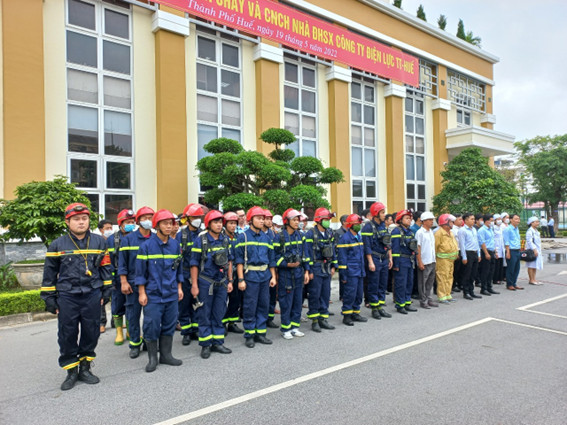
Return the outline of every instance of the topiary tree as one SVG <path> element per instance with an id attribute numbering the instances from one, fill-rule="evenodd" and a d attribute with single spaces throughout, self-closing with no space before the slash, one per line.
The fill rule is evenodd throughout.
<path id="1" fill-rule="evenodd" d="M 393 6 L 394 6 L 398 8 L 402 9 L 402 0 L 394 0 L 393 2 Z"/>
<path id="2" fill-rule="evenodd" d="M 83 191 L 76 189 L 76 184 L 69 183 L 67 177 L 58 174 L 52 181 L 39 182 L 35 181 L 18 186 L 15 191 L 16 198 L 12 200 L 0 200 L 0 226 L 8 230 L 0 237 L 4 240 L 15 239 L 22 243 L 35 237 L 39 237 L 46 247 L 54 240 L 66 232 L 67 228 L 64 219 L 65 208 L 71 203 L 78 202 L 85 204 L 91 209 L 90 202 Z M 91 211 L 91 227 L 95 229 L 99 215 Z"/>
<path id="3" fill-rule="evenodd" d="M 447 165 L 445 172 L 441 172 L 443 188 L 433 199 L 434 206 L 433 210 L 434 214 L 450 213 L 454 214 L 467 212 L 480 213 L 494 213 L 504 211 L 512 213 L 519 213 L 522 208 L 520 194 L 513 184 L 506 181 L 503 176 L 491 167 L 488 163 L 488 158 L 484 157 L 479 148 L 466 148 Z"/>
<path id="4" fill-rule="evenodd" d="M 466 39 L 466 35 L 464 27 L 464 24 L 462 19 L 459 19 L 457 32 L 456 35 L 459 38 L 464 40 Z"/>
<path id="5" fill-rule="evenodd" d="M 261 134 L 260 139 L 276 147 L 267 157 L 256 151 L 245 151 L 237 141 L 222 138 L 213 140 L 204 146 L 205 151 L 212 154 L 198 161 L 197 168 L 200 172 L 200 183 L 207 188 L 204 197 L 206 203 L 213 205 L 223 204 L 223 209 L 228 210 L 238 207 L 248 208 L 254 205 L 259 205 L 269 208 L 274 212 L 280 213 L 289 207 L 298 208 L 316 208 L 330 205 L 324 197 L 328 191 L 321 185 L 343 182 L 342 171 L 332 167 L 325 168 L 319 159 L 311 157 L 295 157 L 294 151 L 282 147 L 296 141 L 295 136 L 285 129 L 271 128 Z"/>

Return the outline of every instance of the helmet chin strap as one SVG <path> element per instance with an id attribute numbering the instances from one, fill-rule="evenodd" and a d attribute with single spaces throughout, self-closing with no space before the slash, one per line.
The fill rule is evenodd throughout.
<path id="1" fill-rule="evenodd" d="M 253 223 L 253 219 L 250 223 L 250 227 L 254 229 L 259 232 L 260 231 L 263 229 L 256 227 Z"/>
<path id="2" fill-rule="evenodd" d="M 218 235 L 222 232 L 221 231 L 217 232 L 215 231 L 211 228 L 208 229 L 208 230 L 217 235 Z"/>

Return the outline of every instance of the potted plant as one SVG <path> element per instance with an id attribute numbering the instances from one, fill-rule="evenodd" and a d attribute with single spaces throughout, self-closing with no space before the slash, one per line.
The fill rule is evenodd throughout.
<path id="1" fill-rule="evenodd" d="M 0 226 L 6 230 L 0 237 L 2 241 L 15 240 L 20 244 L 38 237 L 47 248 L 51 242 L 68 230 L 64 220 L 64 212 L 66 207 L 73 202 L 81 202 L 90 207 L 90 202 L 85 193 L 77 189 L 73 183 L 69 183 L 67 177 L 58 175 L 51 181 L 40 182 L 34 181 L 18 186 L 15 191 L 15 199 L 11 200 L 0 199 Z M 43 260 L 32 260 L 12 265 L 22 287 L 28 289 L 40 287 L 43 273 Z M 98 214 L 91 214 L 91 227 L 96 226 Z"/>

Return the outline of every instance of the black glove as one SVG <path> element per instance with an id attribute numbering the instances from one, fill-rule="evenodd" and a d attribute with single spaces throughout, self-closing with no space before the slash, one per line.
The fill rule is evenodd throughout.
<path id="1" fill-rule="evenodd" d="M 102 289 L 102 295 L 103 303 L 105 304 L 109 302 L 111 296 L 112 290 L 112 285 L 108 285 Z"/>
<path id="2" fill-rule="evenodd" d="M 56 297 L 50 297 L 45 299 L 46 308 L 46 312 L 47 311 L 53 314 L 57 314 L 57 311 L 59 308 Z"/>

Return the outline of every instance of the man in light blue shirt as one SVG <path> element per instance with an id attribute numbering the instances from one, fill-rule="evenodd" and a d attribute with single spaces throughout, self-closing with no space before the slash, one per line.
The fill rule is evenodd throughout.
<path id="1" fill-rule="evenodd" d="M 475 298 L 482 298 L 482 296 L 474 294 L 474 289 L 473 278 L 476 274 L 479 262 L 481 261 L 480 252 L 480 247 L 476 230 L 474 227 L 475 219 L 474 214 L 468 213 L 463 214 L 464 226 L 459 230 L 458 237 L 459 246 L 463 267 L 461 279 L 461 283 L 465 300 L 472 300 Z"/>
<path id="2" fill-rule="evenodd" d="M 493 290 L 492 284 L 495 266 L 498 255 L 495 251 L 495 238 L 493 226 L 493 217 L 488 214 L 483 216 L 483 224 L 478 231 L 478 238 L 480 247 L 482 252 L 481 255 L 484 261 L 481 262 L 479 266 L 480 270 L 481 294 L 489 296 L 493 294 L 499 294 L 499 292 Z"/>
<path id="3" fill-rule="evenodd" d="M 520 217 L 516 214 L 512 214 L 510 218 L 510 224 L 503 233 L 504 242 L 506 250 L 507 269 L 506 271 L 507 289 L 512 291 L 524 289 L 523 287 L 517 286 L 517 280 L 520 270 L 520 255 L 521 241 L 519 231 Z"/>

